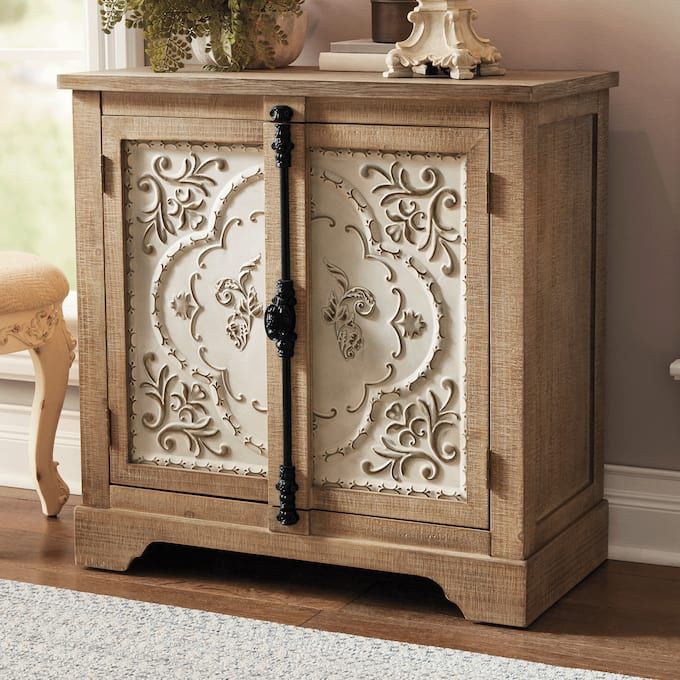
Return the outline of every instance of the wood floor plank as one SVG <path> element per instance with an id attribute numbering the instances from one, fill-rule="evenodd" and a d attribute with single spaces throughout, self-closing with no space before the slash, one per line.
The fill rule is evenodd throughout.
<path id="1" fill-rule="evenodd" d="M 179 546 L 154 545 L 123 574 L 77 568 L 73 560 L 73 508 L 81 499 L 71 499 L 58 520 L 43 518 L 34 492 L 0 488 L 0 578 L 155 602 L 320 629 L 512 657 L 546 663 L 672 680 L 680 678 L 680 569 L 608 561 L 547 612 L 526 631 L 466 622 L 454 606 L 445 600 L 439 586 L 425 579 Z"/>
<path id="2" fill-rule="evenodd" d="M 305 623 L 306 627 L 486 653 L 566 666 L 677 680 L 680 655 L 680 623 L 677 608 L 667 602 L 663 616 L 658 614 L 640 617 L 634 609 L 612 608 L 595 600 L 587 606 L 568 595 L 546 613 L 527 631 L 491 626 L 473 624 L 451 613 L 441 599 L 437 585 L 404 577 L 385 576 L 373 589 L 338 612 L 322 612 Z M 625 596 L 625 588 L 619 594 Z"/>

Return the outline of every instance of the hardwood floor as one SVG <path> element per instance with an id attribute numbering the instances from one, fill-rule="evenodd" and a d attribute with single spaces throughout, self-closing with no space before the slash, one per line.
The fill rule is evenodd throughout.
<path id="1" fill-rule="evenodd" d="M 448 603 L 435 583 L 418 578 L 176 546 L 154 545 L 124 574 L 80 569 L 73 564 L 73 507 L 80 499 L 71 500 L 58 520 L 44 519 L 33 492 L 0 488 L 0 578 L 194 608 L 326 630 L 479 652 L 566 666 L 677 680 L 680 676 L 680 569 L 609 561 L 547 612 L 527 631 L 469 623 Z"/>

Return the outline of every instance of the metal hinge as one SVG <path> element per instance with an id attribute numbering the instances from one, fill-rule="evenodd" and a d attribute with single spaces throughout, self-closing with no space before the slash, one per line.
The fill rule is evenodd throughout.
<path id="1" fill-rule="evenodd" d="M 487 171 L 487 194 L 486 198 L 487 206 L 487 214 L 491 215 L 493 211 L 493 205 L 492 201 L 493 191 L 493 174 L 491 171 Z"/>
<path id="2" fill-rule="evenodd" d="M 487 489 L 489 490 L 491 489 L 492 475 L 492 471 L 493 451 L 489 448 L 487 451 L 487 465 L 486 469 L 487 477 Z"/>
<path id="3" fill-rule="evenodd" d="M 106 413 L 107 421 L 107 427 L 109 446 L 111 445 L 112 441 L 112 411 L 110 407 L 107 407 Z"/>
<path id="4" fill-rule="evenodd" d="M 106 169 L 107 159 L 105 155 L 101 155 L 101 173 L 102 191 L 105 195 L 107 193 L 106 178 L 107 172 L 106 174 Z"/>

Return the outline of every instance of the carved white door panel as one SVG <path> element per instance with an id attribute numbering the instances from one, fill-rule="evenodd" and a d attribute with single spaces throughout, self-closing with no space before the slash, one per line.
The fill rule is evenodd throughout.
<path id="1" fill-rule="evenodd" d="M 486 205 L 488 138 L 486 131 L 352 126 L 312 126 L 310 132 L 312 280 L 311 284 L 314 507 L 326 509 L 476 527 L 488 527 L 488 491 L 486 481 L 488 434 L 488 221 Z"/>
<path id="2" fill-rule="evenodd" d="M 125 287 L 108 307 L 110 405 L 112 412 L 112 481 L 156 488 L 264 500 L 266 496 L 267 428 L 266 339 L 263 322 L 265 298 L 264 172 L 260 124 L 244 122 L 125 119 L 105 123 L 105 154 L 113 159 L 107 182 L 106 212 L 107 274 L 109 283 Z"/>

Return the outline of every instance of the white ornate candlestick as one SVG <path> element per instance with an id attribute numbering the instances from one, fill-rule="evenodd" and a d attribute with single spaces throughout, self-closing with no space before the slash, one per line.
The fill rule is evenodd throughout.
<path id="1" fill-rule="evenodd" d="M 413 27 L 410 37 L 396 44 L 395 48 L 387 54 L 385 77 L 411 77 L 414 72 L 423 73 L 429 66 L 448 70 L 452 79 L 470 79 L 476 76 L 502 75 L 506 72 L 499 64 L 502 55 L 488 40 L 480 37 L 471 25 L 479 13 L 470 6 L 468 0 L 418 0 L 418 6 L 408 15 Z"/>

